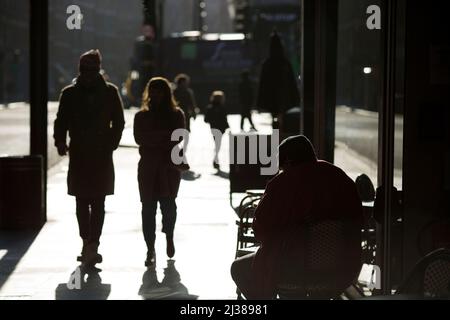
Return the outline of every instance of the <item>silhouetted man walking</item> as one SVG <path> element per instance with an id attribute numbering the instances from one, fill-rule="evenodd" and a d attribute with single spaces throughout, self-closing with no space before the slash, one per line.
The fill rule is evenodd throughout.
<path id="1" fill-rule="evenodd" d="M 101 262 L 102 258 L 98 251 L 105 213 L 104 206 L 105 196 L 114 194 L 114 170 L 112 154 L 119 144 L 124 126 L 124 119 L 122 103 L 116 86 L 105 81 L 99 72 L 101 65 L 101 56 L 99 50 L 92 50 L 80 56 L 79 69 L 79 75 L 74 83 L 62 90 L 59 108 L 54 125 L 54 139 L 59 155 L 64 156 L 69 150 L 68 194 L 76 197 L 76 213 L 78 221 L 80 235 L 83 241 L 82 255 L 78 259 L 86 265 L 93 265 Z M 70 137 L 70 147 L 67 146 L 67 131 Z"/>

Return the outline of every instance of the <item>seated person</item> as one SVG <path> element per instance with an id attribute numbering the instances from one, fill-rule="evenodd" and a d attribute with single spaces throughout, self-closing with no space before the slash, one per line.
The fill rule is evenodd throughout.
<path id="1" fill-rule="evenodd" d="M 355 226 L 353 235 L 358 235 L 351 240 L 351 248 L 346 249 L 342 259 L 346 267 L 345 273 L 349 272 L 352 277 L 356 278 L 361 267 L 361 248 L 360 235 L 362 223 L 362 206 L 354 182 L 339 168 L 327 162 L 318 160 L 311 142 L 304 136 L 293 136 L 284 140 L 279 147 L 279 166 L 282 171 L 268 183 L 264 194 L 255 212 L 253 227 L 255 236 L 261 245 L 256 253 L 250 254 L 237 259 L 232 265 L 231 272 L 233 279 L 244 296 L 248 299 L 270 299 L 276 297 L 276 289 L 283 242 L 294 226 L 296 233 L 300 226 L 310 221 L 325 219 L 336 219 L 344 221 L 353 221 Z"/>

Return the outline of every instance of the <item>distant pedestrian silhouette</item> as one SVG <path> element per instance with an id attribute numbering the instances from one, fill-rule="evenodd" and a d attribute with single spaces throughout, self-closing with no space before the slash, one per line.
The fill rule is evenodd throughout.
<path id="1" fill-rule="evenodd" d="M 98 251 L 105 213 L 104 206 L 105 196 L 114 194 L 114 180 L 113 151 L 118 147 L 124 126 L 124 118 L 122 104 L 117 87 L 110 83 L 106 82 L 100 73 L 101 57 L 99 50 L 91 50 L 81 56 L 79 64 L 79 75 L 73 84 L 63 89 L 60 99 L 60 104 L 54 126 L 54 139 L 59 155 L 63 156 L 69 152 L 68 193 L 76 198 L 76 211 L 80 235 L 83 240 L 83 248 L 79 260 L 88 265 L 101 262 L 102 258 Z M 67 146 L 67 132 L 70 137 L 70 147 Z"/>
<path id="2" fill-rule="evenodd" d="M 196 103 L 194 91 L 190 87 L 190 79 L 188 75 L 184 74 L 179 74 L 175 77 L 175 81 L 176 87 L 173 93 L 176 101 L 179 107 L 183 110 L 185 117 L 186 124 L 186 128 L 190 133 L 190 124 L 191 118 L 196 118 Z M 183 151 L 186 152 L 188 145 L 188 139 L 185 139 L 183 145 Z"/>
<path id="3" fill-rule="evenodd" d="M 222 138 L 223 133 L 230 127 L 227 120 L 227 114 L 225 108 L 225 94 L 221 91 L 214 91 L 211 95 L 210 99 L 210 103 L 207 107 L 205 113 L 205 122 L 210 124 L 210 128 L 220 131 L 221 134 L 220 137 L 214 135 L 213 130 L 212 132 L 215 144 L 215 154 L 213 162 L 213 167 L 220 170 L 220 166 L 218 156 L 221 148 Z"/>
<path id="4" fill-rule="evenodd" d="M 251 110 L 253 106 L 254 100 L 254 92 L 252 84 L 249 77 L 249 73 L 247 70 L 242 72 L 241 76 L 241 80 L 239 84 L 239 97 L 241 108 L 241 120 L 240 127 L 242 131 L 244 128 L 244 120 L 247 118 L 251 126 L 251 129 L 256 130 L 251 117 Z"/>
<path id="5" fill-rule="evenodd" d="M 185 115 L 186 121 L 186 129 L 190 131 L 190 121 L 191 117 L 195 117 L 195 113 L 196 105 L 195 95 L 193 91 L 190 87 L 190 79 L 188 75 L 184 74 L 178 74 L 175 79 L 176 87 L 174 91 L 174 95 L 175 99 L 179 106 L 183 111 Z"/>
<path id="6" fill-rule="evenodd" d="M 282 116 L 285 111 L 300 104 L 300 98 L 294 73 L 291 65 L 285 56 L 284 49 L 280 37 L 275 31 L 271 36 L 270 43 L 269 56 L 264 62 L 262 66 L 260 77 L 257 101 L 257 108 L 269 111 L 272 115 L 273 123 L 274 127 L 282 126 Z"/>
<path id="7" fill-rule="evenodd" d="M 146 266 L 152 266 L 155 262 L 155 233 L 156 225 L 155 218 L 158 204 L 159 202 L 162 215 L 162 230 L 166 235 L 168 257 L 173 258 L 175 251 L 173 237 L 177 214 L 175 200 L 177 196 L 181 178 L 179 169 L 171 162 L 171 151 L 178 143 L 171 140 L 172 132 L 177 129 L 185 128 L 185 119 L 183 111 L 177 107 L 168 81 L 160 77 L 151 78 L 144 91 L 142 110 L 135 115 L 134 124 L 134 135 L 141 156 L 138 169 L 138 177 L 140 196 L 142 204 L 142 222 L 144 236 L 148 251 L 147 255 Z"/>

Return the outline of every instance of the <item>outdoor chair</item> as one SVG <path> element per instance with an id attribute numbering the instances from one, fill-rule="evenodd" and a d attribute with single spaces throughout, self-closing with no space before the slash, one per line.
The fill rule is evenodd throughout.
<path id="1" fill-rule="evenodd" d="M 256 193 L 248 192 L 246 197 L 243 198 L 240 204 L 238 212 L 238 219 L 236 223 L 238 227 L 237 237 L 236 254 L 236 258 L 243 256 L 247 254 L 255 252 L 259 245 L 255 238 L 252 227 L 255 209 L 262 196 L 260 193 Z"/>
<path id="2" fill-rule="evenodd" d="M 421 298 L 444 299 L 450 299 L 450 249 L 441 248 L 430 253 L 421 259 L 415 266 L 399 287 L 396 294 L 417 296 Z"/>
<path id="3" fill-rule="evenodd" d="M 277 288 L 278 298 L 283 299 L 338 299 L 344 291 L 355 283 L 361 269 L 361 233 L 359 228 L 350 221 L 332 220 L 327 219 L 308 223 L 302 227 L 293 228 L 285 242 L 283 257 L 280 262 L 281 270 Z"/>

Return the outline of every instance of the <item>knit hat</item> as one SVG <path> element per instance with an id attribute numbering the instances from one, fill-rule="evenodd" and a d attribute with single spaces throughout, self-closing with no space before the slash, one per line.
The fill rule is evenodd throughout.
<path id="1" fill-rule="evenodd" d="M 102 58 L 99 49 L 94 49 L 96 50 L 91 50 L 81 55 L 79 63 L 79 71 L 86 70 L 95 70 L 93 69 L 100 71 L 101 63 Z"/>

